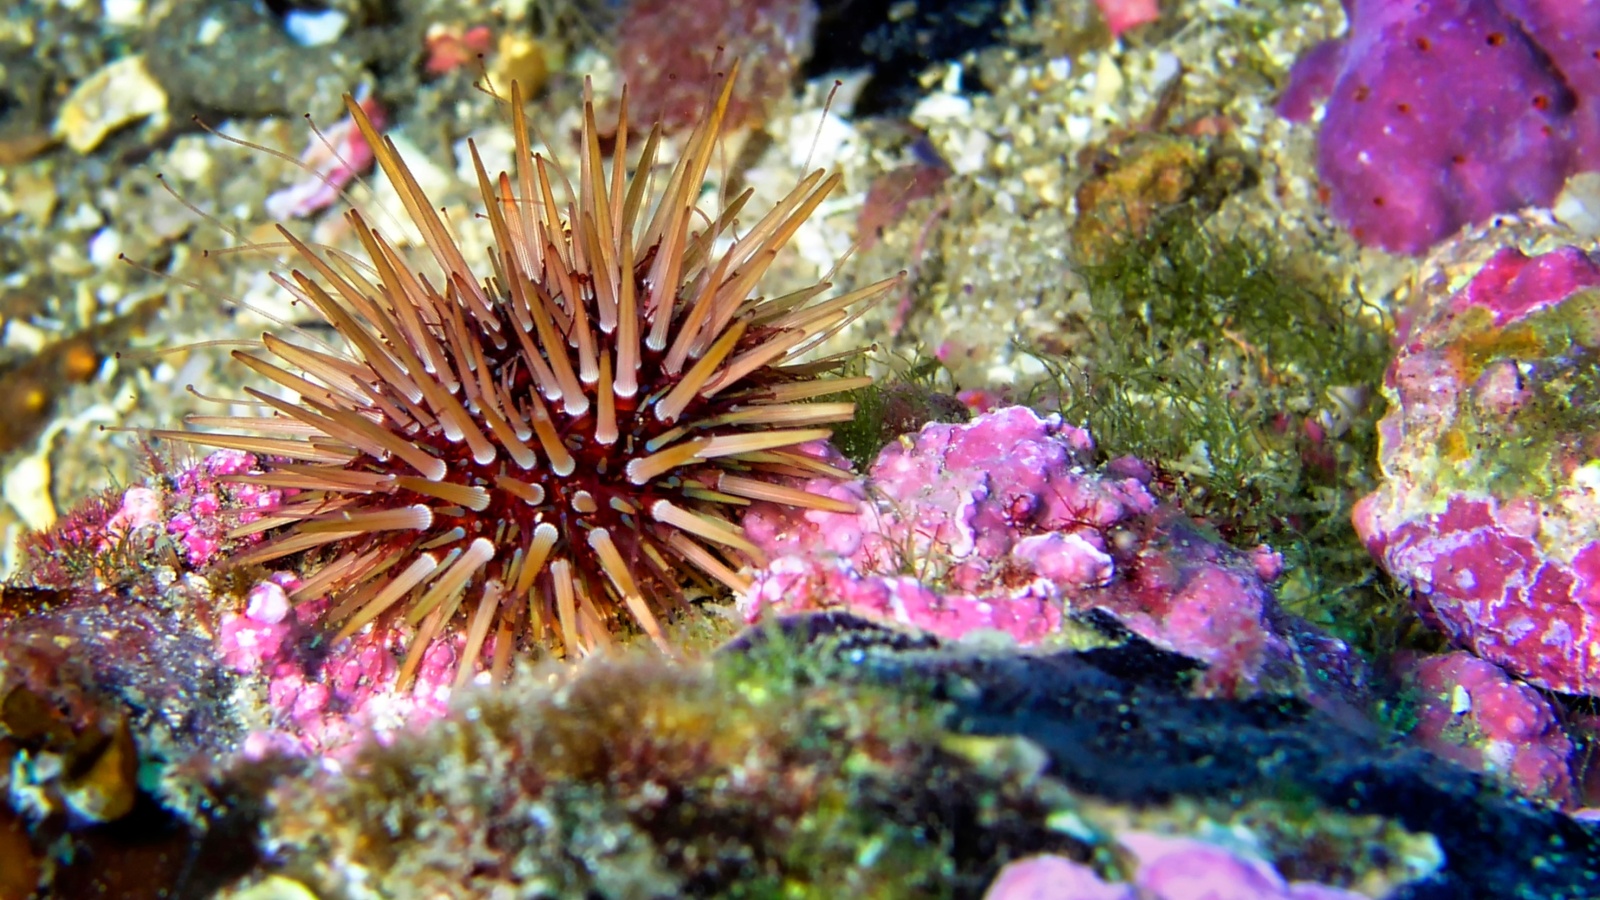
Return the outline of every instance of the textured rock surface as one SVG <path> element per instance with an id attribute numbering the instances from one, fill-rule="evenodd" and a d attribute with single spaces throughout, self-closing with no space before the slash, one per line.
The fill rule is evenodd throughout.
<path id="1" fill-rule="evenodd" d="M 1040 745 L 1051 760 L 1046 772 L 1083 794 L 1148 809 L 1181 797 L 1212 797 L 1234 810 L 1256 798 L 1295 798 L 1270 821 L 1301 820 L 1319 836 L 1334 830 L 1328 814 L 1301 805 L 1309 796 L 1342 815 L 1395 817 L 1412 835 L 1431 834 L 1439 867 L 1411 868 L 1429 857 L 1422 845 L 1390 845 L 1388 863 L 1403 854 L 1417 882 L 1362 892 L 1392 900 L 1592 898 L 1600 884 L 1600 844 L 1591 828 L 1561 813 L 1535 805 L 1428 753 L 1340 723 L 1298 701 L 1273 698 L 1226 700 L 1186 697 L 1170 676 L 1171 656 L 1136 638 L 1123 647 L 1074 653 L 1001 655 L 961 649 L 873 652 L 854 639 L 843 650 L 855 670 L 896 683 L 931 683 L 954 704 L 956 729 L 966 735 L 1020 735 Z M 1298 864 L 1312 855 L 1346 864 L 1365 851 L 1317 842 L 1270 858 L 1284 879 L 1351 885 L 1349 881 L 1325 878 Z"/>
<path id="2" fill-rule="evenodd" d="M 1531 687 L 1513 682 L 1500 667 L 1460 651 L 1403 661 L 1400 674 L 1415 692 L 1417 724 L 1410 737 L 1437 754 L 1476 771 L 1491 773 L 1524 795 L 1560 805 L 1569 798 L 1573 786 L 1568 761 L 1573 745 L 1561 728 L 1551 703 Z"/>
<path id="3" fill-rule="evenodd" d="M 1600 266 L 1583 252 L 1569 248 L 1530 258 L 1513 249 L 1500 250 L 1462 289 L 1422 310 L 1407 332 L 1385 379 L 1390 411 L 1380 425 L 1383 485 L 1356 505 L 1355 524 L 1367 546 L 1390 572 L 1416 589 L 1419 611 L 1454 643 L 1543 688 L 1588 694 L 1600 692 L 1600 377 Z"/>

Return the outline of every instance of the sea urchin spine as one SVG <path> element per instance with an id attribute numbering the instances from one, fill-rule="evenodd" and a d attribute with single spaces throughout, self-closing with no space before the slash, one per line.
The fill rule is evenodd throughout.
<path id="1" fill-rule="evenodd" d="M 393 245 L 354 209 L 345 214 L 366 258 L 312 246 L 282 231 L 307 271 L 274 276 L 284 288 L 321 315 L 347 345 L 341 351 L 263 335 L 260 355 L 233 353 L 247 367 L 299 396 L 294 402 L 248 387 L 263 415 L 191 417 L 189 422 L 219 432 L 159 431 L 163 438 L 257 453 L 267 461 L 244 481 L 296 490 L 257 521 L 233 529 L 233 537 L 266 532 L 268 539 L 230 561 L 243 566 L 316 550 L 325 560 L 293 598 L 330 597 L 341 638 L 382 617 L 399 617 L 418 629 L 400 674 L 408 681 L 426 645 L 462 610 L 468 626 L 460 677 L 470 676 L 491 629 L 497 629 L 494 669 L 503 672 L 517 635 L 560 645 L 569 657 L 606 645 L 615 631 L 637 628 L 666 650 L 662 617 L 682 602 L 681 585 L 692 569 L 737 590 L 748 585 L 739 568 L 762 560 L 729 513 L 755 499 L 830 511 L 844 504 L 782 484 L 785 475 L 846 474 L 795 449 L 853 415 L 853 404 L 817 399 L 863 385 L 864 379 L 827 377 L 830 365 L 795 361 L 893 286 L 891 279 L 821 302 L 827 283 L 773 298 L 751 296 L 781 249 L 839 181 L 814 171 L 743 235 L 732 235 L 748 189 L 712 220 L 695 209 L 734 81 L 731 72 L 659 194 L 649 188 L 662 128 L 653 128 L 629 178 L 625 92 L 608 174 L 590 98 L 585 103 L 576 191 L 555 161 L 532 153 L 519 90 L 511 96 L 517 173 L 490 180 L 474 146 L 471 151 L 493 239 L 491 273 L 480 279 L 395 149 L 352 101 L 346 104 L 438 265 L 434 276 L 413 271 Z"/>

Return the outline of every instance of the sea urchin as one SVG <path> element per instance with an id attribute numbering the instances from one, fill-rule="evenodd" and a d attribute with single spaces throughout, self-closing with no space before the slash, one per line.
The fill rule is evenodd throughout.
<path id="1" fill-rule="evenodd" d="M 666 650 L 662 618 L 683 602 L 682 584 L 702 574 L 737 590 L 747 586 L 739 568 L 762 560 L 729 513 L 755 498 L 822 510 L 843 504 L 784 484 L 786 475 L 846 474 L 797 449 L 853 414 L 853 404 L 818 399 L 863 385 L 865 380 L 828 376 L 837 366 L 796 361 L 893 285 L 889 280 L 823 301 L 827 283 L 771 298 L 752 295 L 779 252 L 839 179 L 814 171 L 744 234 L 733 234 L 748 189 L 713 219 L 695 209 L 733 85 L 732 72 L 659 192 L 650 186 L 662 128 L 653 128 L 629 177 L 625 93 L 608 172 L 591 98 L 586 98 L 575 189 L 556 161 L 532 152 L 520 92 L 511 90 L 517 171 L 491 181 L 474 146 L 471 151 L 492 237 L 492 271 L 480 278 L 388 139 L 347 99 L 349 110 L 424 240 L 438 271 L 417 273 L 357 209 L 345 215 L 366 256 L 313 246 L 282 230 L 305 270 L 275 276 L 281 286 L 326 319 L 345 347 L 309 346 L 264 333 L 258 355 L 235 350 L 238 361 L 299 397 L 295 402 L 249 387 L 262 416 L 191 416 L 189 423 L 218 431 L 159 431 L 159 437 L 259 454 L 266 462 L 240 480 L 292 490 L 263 517 L 230 532 L 267 538 L 229 563 L 248 566 L 310 551 L 323 562 L 293 599 L 327 596 L 342 638 L 383 617 L 400 617 L 418 629 L 400 675 L 408 681 L 426 646 L 460 611 L 467 625 L 461 678 L 470 674 L 492 628 L 499 671 L 518 637 L 561 647 L 570 658 L 607 645 L 615 632 L 638 629 Z"/>

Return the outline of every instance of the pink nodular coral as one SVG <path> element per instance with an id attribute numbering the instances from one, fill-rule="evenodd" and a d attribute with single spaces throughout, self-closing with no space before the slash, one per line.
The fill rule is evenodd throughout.
<path id="1" fill-rule="evenodd" d="M 424 652 L 411 685 L 400 689 L 395 683 L 407 646 L 404 626 L 374 626 L 331 646 L 327 644 L 326 599 L 314 597 L 290 600 L 300 581 L 293 573 L 279 571 L 249 589 L 242 612 L 223 613 L 216 633 L 217 653 L 224 665 L 236 672 L 261 679 L 266 703 L 264 727 L 246 741 L 246 753 L 257 755 L 270 751 L 340 755 L 354 748 L 361 736 L 374 733 L 381 738 L 408 724 L 425 722 L 443 713 L 454 681 L 461 639 L 433 641 Z M 223 449 L 175 475 L 168 490 L 130 489 L 103 529 L 106 536 L 145 526 L 163 527 L 189 567 L 202 570 L 222 560 L 232 547 L 260 542 L 261 534 L 229 537 L 231 528 L 254 521 L 292 492 L 234 480 L 259 471 L 257 456 Z"/>
<path id="2" fill-rule="evenodd" d="M 438 640 L 428 645 L 412 685 L 398 689 L 396 680 L 406 641 L 398 628 L 373 627 L 327 647 L 326 600 L 315 599 L 292 606 L 288 597 L 300 584 L 293 574 L 282 572 L 272 574 L 249 591 L 244 612 L 224 615 L 217 640 L 223 661 L 236 672 L 264 679 L 269 724 L 248 737 L 244 750 L 250 757 L 272 752 L 326 755 L 336 760 L 353 751 L 368 734 L 384 740 L 400 728 L 420 725 L 445 713 L 455 675 L 460 641 Z"/>
<path id="3" fill-rule="evenodd" d="M 1118 841 L 1136 858 L 1138 867 L 1134 882 L 1158 900 L 1356 900 L 1365 896 L 1355 892 L 1313 883 L 1287 882 L 1274 867 L 1261 860 L 1244 856 L 1219 845 L 1192 838 L 1135 831 L 1119 836 Z"/>
<path id="4" fill-rule="evenodd" d="M 769 610 L 781 613 L 840 607 L 958 640 L 976 632 L 999 632 L 1026 646 L 1058 637 L 1067 612 L 1105 611 L 1146 640 L 1206 664 L 1200 690 L 1227 694 L 1252 691 L 1263 671 L 1294 669 L 1289 660 L 1314 656 L 1331 662 L 1348 651 L 1338 642 L 1285 623 L 1265 582 L 1281 571 L 1281 559 L 1265 547 L 1250 555 L 1227 548 L 1146 490 L 1147 469 L 1121 461 L 1100 472 L 1091 467 L 1094 445 L 1087 432 L 1020 407 L 998 409 L 963 425 L 931 424 L 884 449 L 866 480 L 844 483 L 814 478 L 804 487 L 854 505 L 848 514 L 755 503 L 742 521 L 746 536 L 771 558 L 738 602 L 750 621 Z"/>
<path id="5" fill-rule="evenodd" d="M 103 524 L 101 534 L 96 543 L 98 548 L 104 550 L 123 539 L 137 529 L 160 522 L 164 506 L 158 493 L 147 487 L 133 487 L 124 492 L 122 506 Z"/>
<path id="6" fill-rule="evenodd" d="M 194 568 L 203 568 L 214 562 L 227 540 L 227 532 L 234 527 L 255 521 L 261 516 L 258 512 L 278 505 L 287 492 L 247 483 L 230 483 L 228 478 L 255 470 L 257 458 L 241 451 L 223 450 L 210 454 L 201 464 L 179 474 L 164 504 L 169 516 L 165 529 L 182 551 L 186 561 Z M 262 535 L 256 534 L 236 539 L 243 543 L 260 542 Z"/>

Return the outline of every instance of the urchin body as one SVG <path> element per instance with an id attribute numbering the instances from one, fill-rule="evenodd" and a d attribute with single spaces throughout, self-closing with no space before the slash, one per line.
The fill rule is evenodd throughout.
<path id="1" fill-rule="evenodd" d="M 233 534 L 266 533 L 268 539 L 233 562 L 251 565 L 315 550 L 326 560 L 294 596 L 331 596 L 342 636 L 381 618 L 401 617 L 420 629 L 401 677 L 413 672 L 423 646 L 466 609 L 465 677 L 492 629 L 497 629 L 497 668 L 519 632 L 579 654 L 604 645 L 617 630 L 637 628 L 666 648 L 661 622 L 692 573 L 742 589 L 741 566 L 761 560 L 731 517 L 732 509 L 756 499 L 834 510 L 839 503 L 783 484 L 788 475 L 844 474 L 795 449 L 852 416 L 853 404 L 817 400 L 861 384 L 794 361 L 892 286 L 889 281 L 822 302 L 823 284 L 774 299 L 754 296 L 762 276 L 787 240 L 837 183 L 814 172 L 753 226 L 728 242 L 748 191 L 712 220 L 695 208 L 728 98 L 727 87 L 658 193 L 650 187 L 660 128 L 652 131 L 629 178 L 625 118 L 607 170 L 587 103 L 576 189 L 553 162 L 530 152 L 520 96 L 513 90 L 518 172 L 491 180 L 473 151 L 486 218 L 493 230 L 492 271 L 476 275 L 396 152 L 352 102 L 349 108 L 437 263 L 434 272 L 419 273 L 355 210 L 347 215 L 365 258 L 310 246 L 283 232 L 307 270 L 277 280 L 327 321 L 346 346 L 312 346 L 264 334 L 261 355 L 234 353 L 248 367 L 299 396 L 294 401 L 246 388 L 265 409 L 259 417 L 194 417 L 190 422 L 221 431 L 160 433 L 177 439 L 256 452 L 271 461 L 247 480 L 292 490 L 279 507 Z"/>

